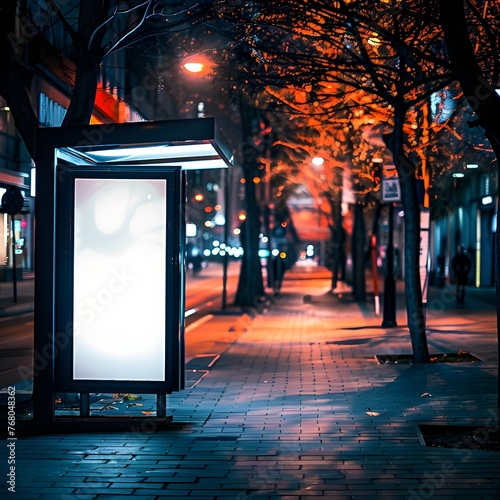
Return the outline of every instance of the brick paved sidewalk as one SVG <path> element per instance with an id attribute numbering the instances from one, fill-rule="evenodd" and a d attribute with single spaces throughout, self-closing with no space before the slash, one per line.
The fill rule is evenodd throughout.
<path id="1" fill-rule="evenodd" d="M 473 352 L 483 361 L 475 363 L 408 365 L 378 365 L 374 354 L 411 352 L 403 311 L 398 311 L 398 328 L 383 329 L 369 305 L 360 306 L 346 298 L 327 297 L 328 280 L 319 289 L 317 280 L 299 283 L 291 277 L 283 285 L 284 296 L 276 300 L 267 314 L 248 317 L 214 315 L 191 333 L 210 346 L 211 353 L 200 350 L 193 356 L 213 354 L 220 356 L 193 387 L 167 397 L 173 421 L 166 429 L 153 429 L 150 424 L 125 432 L 96 432 L 27 437 L 16 440 L 16 495 L 0 489 L 0 498 L 45 499 L 123 499 L 226 499 L 399 498 L 500 498 L 500 453 L 463 449 L 443 449 L 423 446 L 418 423 L 454 423 L 482 425 L 486 431 L 492 424 L 492 413 L 496 403 L 496 348 L 495 315 L 490 311 L 455 311 L 450 308 L 431 308 L 428 315 L 429 345 L 432 351 L 454 352 L 457 348 Z M 221 352 L 213 353 L 214 343 L 208 339 L 217 340 Z M 313 299 L 304 303 L 306 293 Z"/>

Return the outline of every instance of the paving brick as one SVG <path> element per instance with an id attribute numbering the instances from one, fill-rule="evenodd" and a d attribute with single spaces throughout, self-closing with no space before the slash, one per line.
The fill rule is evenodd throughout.
<path id="1" fill-rule="evenodd" d="M 98 432 L 22 437 L 17 441 L 18 487 L 26 500 L 48 498 L 108 499 L 132 497 L 141 500 L 176 499 L 267 499 L 371 498 L 408 499 L 416 492 L 416 498 L 497 498 L 500 491 L 500 453 L 422 447 L 417 423 L 481 423 L 496 404 L 495 312 L 462 311 L 460 317 L 452 310 L 439 316 L 428 315 L 429 341 L 445 350 L 480 348 L 481 364 L 455 366 L 451 364 L 379 365 L 374 361 L 377 353 L 411 350 L 407 328 L 383 329 L 371 309 L 353 302 L 345 303 L 325 293 L 311 303 L 303 304 L 303 292 L 296 292 L 292 281 L 268 314 L 255 316 L 241 335 L 236 335 L 204 378 L 193 388 L 167 396 L 167 406 L 174 419 L 170 427 L 152 432 Z M 216 316 L 202 325 L 204 336 L 219 339 L 228 318 Z M 303 284 L 315 297 L 319 291 L 313 280 Z M 366 411 L 378 411 L 378 416 L 367 415 Z M 427 391 L 433 398 L 421 397 Z"/>

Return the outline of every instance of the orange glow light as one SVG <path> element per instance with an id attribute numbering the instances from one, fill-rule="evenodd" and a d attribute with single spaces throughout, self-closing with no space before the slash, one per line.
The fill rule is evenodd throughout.
<path id="1" fill-rule="evenodd" d="M 202 72 L 204 67 L 203 63 L 197 62 L 188 62 L 184 64 L 184 68 L 188 71 L 192 73 L 198 73 Z"/>

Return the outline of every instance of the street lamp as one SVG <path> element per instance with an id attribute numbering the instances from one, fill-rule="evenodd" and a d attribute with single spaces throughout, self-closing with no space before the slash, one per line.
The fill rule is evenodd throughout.
<path id="1" fill-rule="evenodd" d="M 184 68 L 188 71 L 192 73 L 198 73 L 202 72 L 204 67 L 203 63 L 199 62 L 187 62 L 184 64 Z"/>
<path id="2" fill-rule="evenodd" d="M 210 61 L 202 56 L 196 55 L 189 59 L 183 64 L 183 68 L 190 73 L 193 73 L 196 79 L 209 76 L 210 71 L 213 66 Z M 230 185 L 232 178 L 229 168 L 225 173 L 224 182 L 224 241 L 225 245 L 229 245 L 230 204 Z M 222 310 L 225 310 L 227 306 L 227 284 L 228 276 L 229 256 L 227 252 L 223 252 L 222 299 Z M 197 117 L 201 118 L 205 117 L 205 102 L 198 102 L 197 107 Z M 195 195 L 195 201 L 201 202 L 205 199 L 201 192 Z M 213 228 L 213 225 L 207 220 L 205 227 Z M 216 208 L 218 212 L 222 207 Z M 214 224 L 217 225 L 217 220 Z"/>
<path id="3" fill-rule="evenodd" d="M 388 202 L 388 237 L 386 251 L 386 273 L 384 283 L 384 297 L 383 318 L 382 327 L 397 327 L 396 316 L 396 294 L 394 274 L 394 246 L 393 242 L 394 222 L 394 206 L 393 202 Z"/>
<path id="4" fill-rule="evenodd" d="M 183 68 L 187 71 L 191 73 L 197 74 L 200 76 L 209 76 L 214 66 L 213 60 L 212 60 L 203 53 L 194 54 L 184 59 Z"/>
<path id="5" fill-rule="evenodd" d="M 377 166 L 381 169 L 380 176 L 382 180 L 382 200 L 388 203 L 388 236 L 386 250 L 386 269 L 384 283 L 384 293 L 383 316 L 382 327 L 397 327 L 396 316 L 396 287 L 394 275 L 394 245 L 393 241 L 394 225 L 394 202 L 399 198 L 398 190 L 395 191 L 388 189 L 390 180 L 384 178 L 382 160 L 380 160 Z M 397 182 L 396 177 L 391 180 Z"/>

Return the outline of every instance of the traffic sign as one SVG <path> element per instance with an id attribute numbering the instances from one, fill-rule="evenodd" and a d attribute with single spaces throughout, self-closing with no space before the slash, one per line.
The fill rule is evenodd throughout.
<path id="1" fill-rule="evenodd" d="M 382 200 L 385 202 L 397 202 L 401 201 L 401 197 L 399 181 L 398 177 L 394 177 L 387 179 L 383 179 L 382 184 Z"/>

